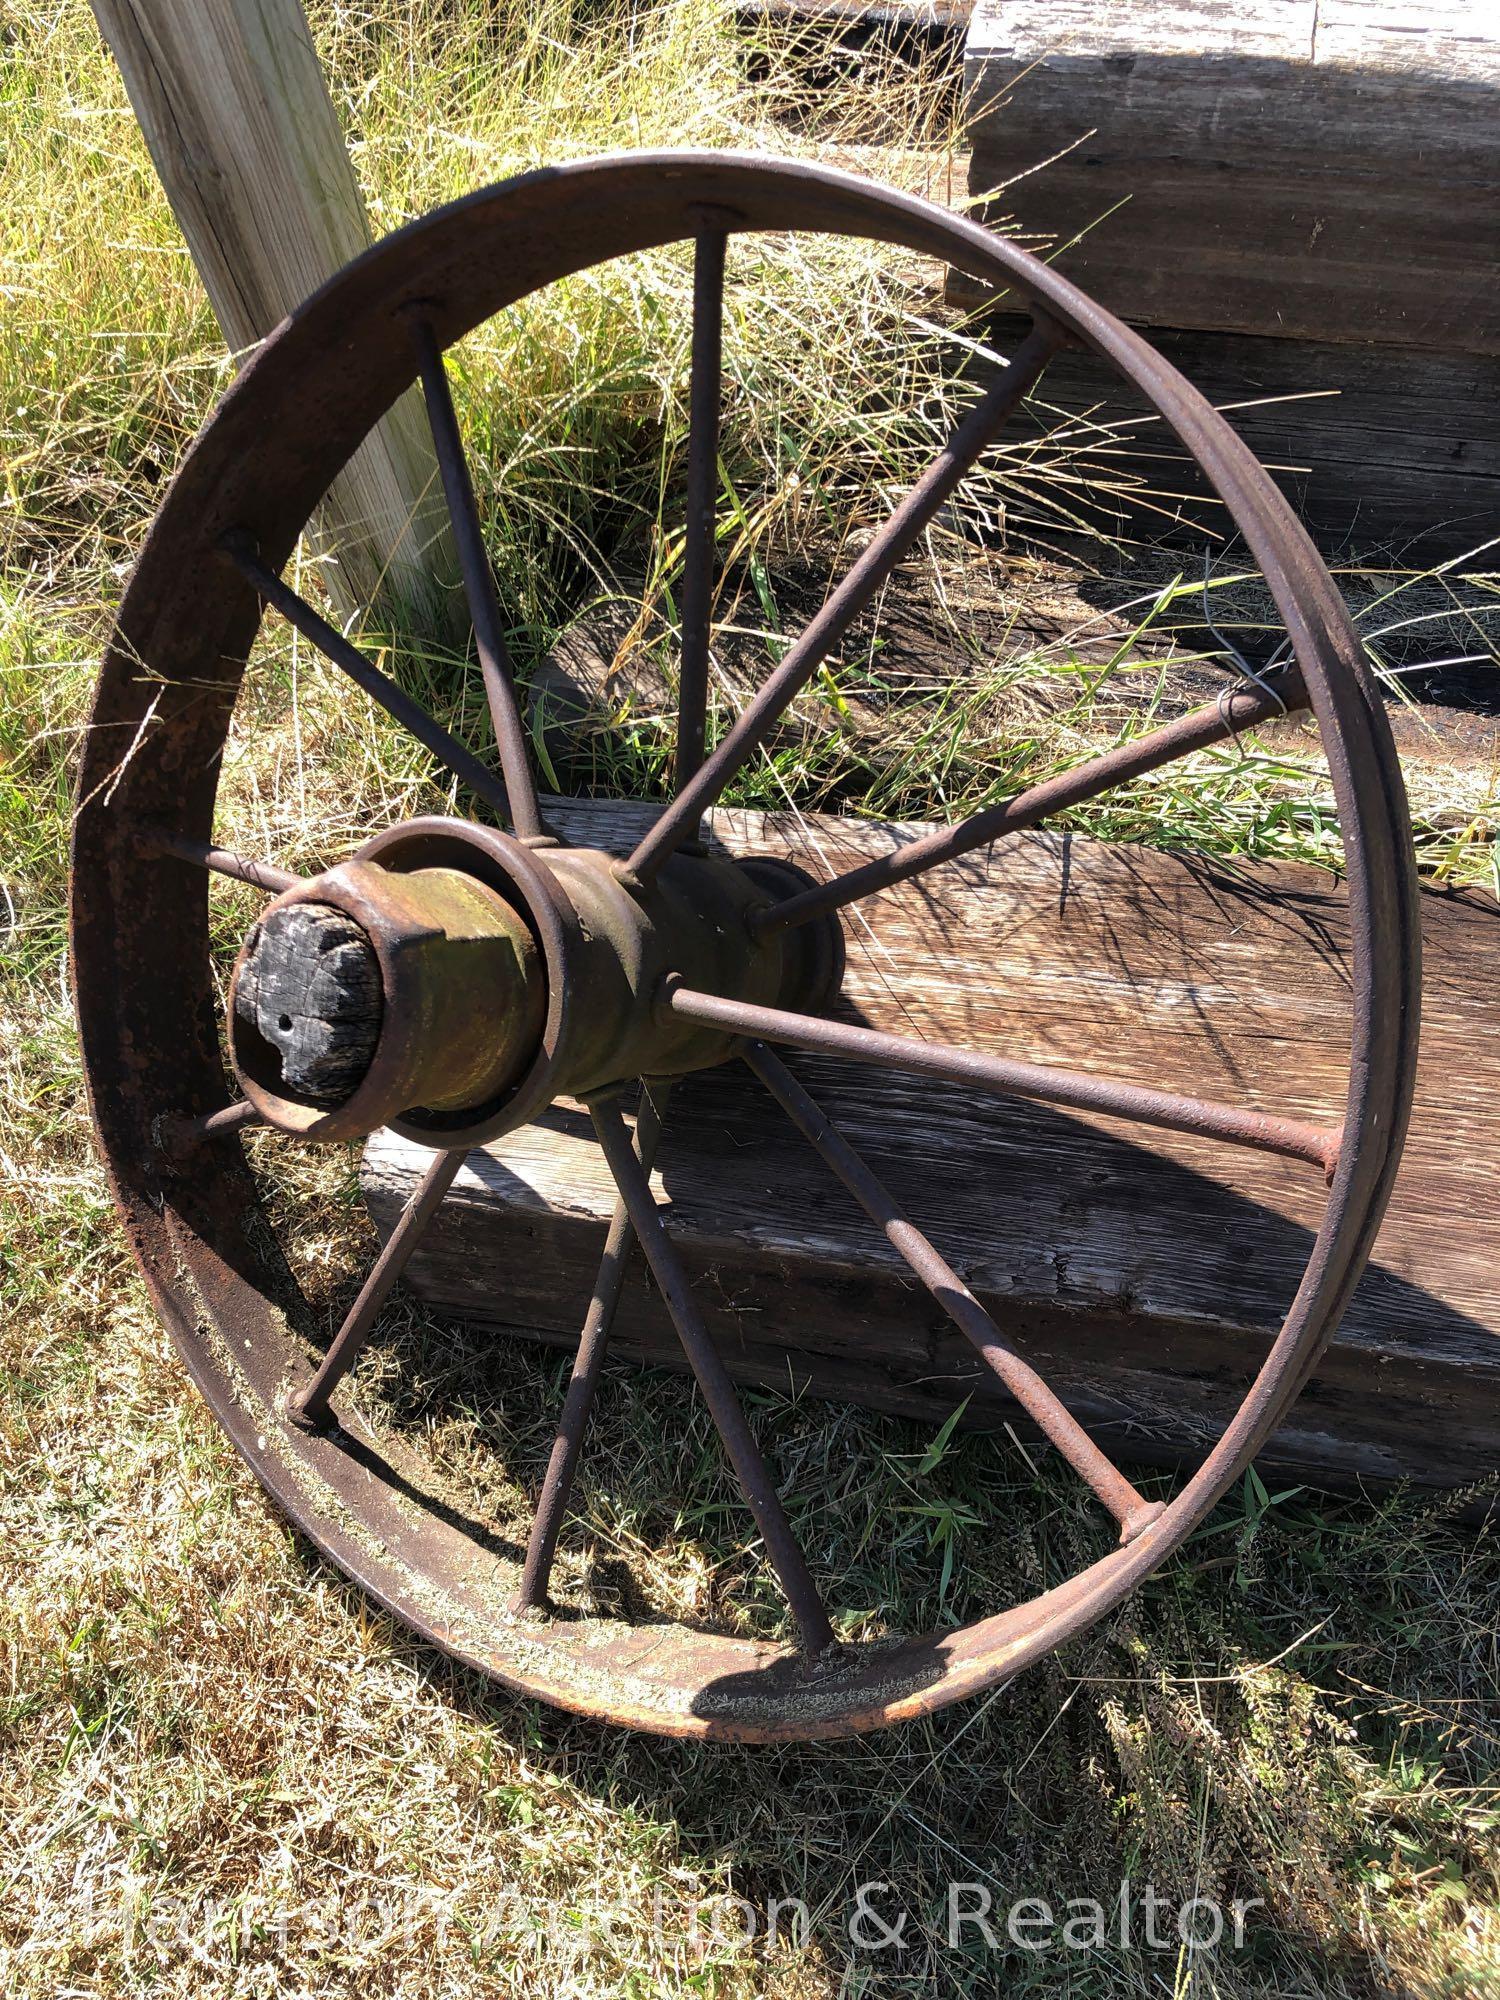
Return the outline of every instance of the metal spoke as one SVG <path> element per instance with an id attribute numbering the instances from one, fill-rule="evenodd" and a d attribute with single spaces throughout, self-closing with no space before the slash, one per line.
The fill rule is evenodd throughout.
<path id="1" fill-rule="evenodd" d="M 359 649 L 261 562 L 248 538 L 238 532 L 225 538 L 222 547 L 258 593 L 471 789 L 503 818 L 509 818 L 510 810 L 505 785 L 417 703 L 376 667 Z"/>
<path id="2" fill-rule="evenodd" d="M 649 882 L 666 859 L 695 830 L 703 813 L 709 808 L 916 541 L 1041 374 L 1063 339 L 1059 331 L 1040 318 L 1018 347 L 1009 364 L 954 431 L 945 445 L 808 625 L 729 732 L 638 845 L 625 865 L 640 882 Z"/>
<path id="3" fill-rule="evenodd" d="M 568 1505 L 583 1441 L 636 1235 L 623 1197 L 615 1205 L 534 1518 L 515 1606 L 519 1612 L 544 1606 L 555 1552 Z M 669 1083 L 650 1087 L 643 1080 L 633 1149 L 649 1182 L 659 1140 Z"/>
<path id="4" fill-rule="evenodd" d="M 920 1073 L 999 1094 L 1046 1102 L 1287 1156 L 1316 1164 L 1331 1178 L 1338 1156 L 1343 1129 L 1271 1115 L 1088 1074 L 895 1035 L 839 1021 L 755 1005 L 689 990 L 675 981 L 667 984 L 659 1004 L 676 1016 L 758 1039 L 765 1039 L 811 1051 Z"/>
<path id="5" fill-rule="evenodd" d="M 330 1398 L 366 1344 L 380 1310 L 466 1158 L 463 1148 L 437 1154 L 402 1212 L 349 1313 L 307 1388 L 289 1398 L 289 1413 L 311 1428 L 323 1428 L 331 1421 Z"/>
<path id="6" fill-rule="evenodd" d="M 727 1372 L 693 1300 L 685 1272 L 661 1218 L 646 1175 L 627 1135 L 617 1102 L 611 1099 L 590 1104 L 596 1133 L 622 1199 L 762 1537 L 800 1631 L 805 1652 L 816 1657 L 834 1643 L 832 1629 L 813 1578 L 778 1497 L 769 1469 L 751 1432 Z"/>
<path id="7" fill-rule="evenodd" d="M 142 824 L 135 829 L 139 845 L 150 851 L 178 858 L 208 870 L 246 883 L 270 894 L 278 894 L 300 885 L 304 878 L 270 864 L 241 856 L 233 852 L 153 824 Z"/>
<path id="8" fill-rule="evenodd" d="M 194 1117 L 179 1116 L 162 1118 L 160 1125 L 161 1141 L 167 1151 L 175 1156 L 183 1156 L 206 1141 L 259 1126 L 266 1122 L 258 1108 L 249 1099 L 242 1099 L 210 1113 Z"/>
<path id="9" fill-rule="evenodd" d="M 977 813 L 954 827 L 937 830 L 895 851 L 777 903 L 758 917 L 757 928 L 773 929 L 806 922 L 1010 834 L 1032 828 L 1051 815 L 1076 806 L 1106 790 L 1255 727 L 1273 717 L 1306 706 L 1307 696 L 1299 674 L 1294 667 L 1268 681 L 1235 686 L 1214 702 Z"/>
<path id="10" fill-rule="evenodd" d="M 466 596 L 515 833 L 521 839 L 536 839 L 544 834 L 512 667 L 503 636 L 493 577 L 479 519 L 471 477 L 456 418 L 443 354 L 426 319 L 411 322 L 427 412 L 460 564 Z"/>
<path id="11" fill-rule="evenodd" d="M 781 1062 L 761 1044 L 752 1043 L 744 1058 L 803 1134 L 1026 1413 L 1073 1466 L 1120 1524 L 1122 1541 L 1128 1542 L 1163 1511 L 1162 1503 L 1149 1503 L 1097 1446 L 1046 1383 L 1003 1336 L 994 1321 L 928 1239 L 905 1215 L 889 1192 Z"/>
<path id="12" fill-rule="evenodd" d="M 722 309 L 727 233 L 722 227 L 706 226 L 697 236 L 695 256 L 684 565 L 681 595 L 678 725 L 674 778 L 679 793 L 702 765 L 705 750 L 716 511 L 722 360 Z"/>

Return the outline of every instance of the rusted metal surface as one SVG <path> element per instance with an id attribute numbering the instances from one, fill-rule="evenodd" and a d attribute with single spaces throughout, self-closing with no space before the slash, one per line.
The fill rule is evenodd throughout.
<path id="1" fill-rule="evenodd" d="M 714 804 L 728 784 L 922 534 L 1038 380 L 1064 339 L 1060 329 L 1041 314 L 995 381 L 959 423 L 947 443 L 855 562 L 702 767 L 696 770 L 629 861 L 631 872 L 643 881 L 650 879 L 677 844 L 691 835 L 704 811 Z"/>
<path id="2" fill-rule="evenodd" d="M 499 831 L 447 819 L 409 821 L 367 842 L 356 859 L 382 872 L 439 869 L 469 874 L 515 904 L 536 937 L 548 1001 L 536 1057 L 529 1074 L 503 1104 L 488 1108 L 469 1125 L 442 1124 L 443 1143 L 472 1145 L 526 1120 L 558 1096 L 585 1097 L 646 1075 L 678 1075 L 725 1060 L 734 1039 L 717 1029 L 678 1020 L 664 1031 L 658 999 L 665 981 L 688 966 L 711 987 L 801 1010 L 821 1007 L 838 985 L 842 963 L 840 933 L 827 922 L 783 936 L 757 934 L 752 918 L 776 899 L 807 888 L 807 876 L 786 862 L 761 861 L 745 866 L 706 854 L 676 854 L 651 885 L 637 885 L 614 856 L 584 848 L 530 848 Z M 422 1113 L 394 1108 L 381 1119 L 416 1137 L 438 1136 Z"/>
<path id="3" fill-rule="evenodd" d="M 998 1327 L 951 1266 L 901 1210 L 883 1184 L 776 1056 L 761 1043 L 750 1043 L 744 1058 L 804 1137 L 844 1185 L 1044 1435 L 1066 1457 L 1121 1526 L 1121 1542 L 1129 1542 L 1163 1510 L 1160 1503 L 1149 1503 L 1108 1459 Z"/>
<path id="4" fill-rule="evenodd" d="M 736 1392 L 693 1299 L 690 1284 L 662 1220 L 644 1168 L 632 1146 L 614 1097 L 595 1100 L 590 1107 L 596 1133 L 631 1223 L 664 1298 L 698 1384 L 785 1593 L 807 1655 L 816 1660 L 834 1644 L 833 1633 L 819 1590 L 781 1503 L 772 1475 L 747 1423 Z"/>
<path id="5" fill-rule="evenodd" d="M 318 1427 L 331 1421 L 330 1398 L 354 1364 L 372 1332 L 380 1309 L 420 1240 L 428 1221 L 450 1188 L 463 1162 L 463 1153 L 455 1150 L 435 1154 L 429 1169 L 381 1251 L 354 1304 L 329 1347 L 311 1382 L 288 1398 L 288 1407 L 294 1416 L 307 1426 Z"/>
<path id="6" fill-rule="evenodd" d="M 161 826 L 143 825 L 135 829 L 136 841 L 146 853 L 172 856 L 275 895 L 298 886 L 302 877 L 269 863 L 245 857 L 204 840 L 196 840 Z"/>
<path id="7" fill-rule="evenodd" d="M 517 1610 L 541 1610 L 546 1604 L 548 1583 L 609 1341 L 610 1332 L 623 1289 L 635 1232 L 625 1200 L 617 1197 L 558 1425 L 557 1433 L 539 1493 L 516 1598 Z M 643 1083 L 634 1139 L 635 1153 L 648 1184 L 661 1134 L 662 1116 L 670 1086 L 659 1082 L 654 1088 Z"/>
<path id="8" fill-rule="evenodd" d="M 1001 1681 L 1108 1610 L 1201 1522 L 1295 1397 L 1362 1270 L 1390 1188 L 1410 1100 L 1419 995 L 1415 887 L 1401 781 L 1376 687 L 1329 577 L 1274 486 L 1225 424 L 1144 342 L 1043 265 L 970 221 L 827 170 L 700 153 L 638 156 L 538 172 L 451 204 L 378 244 L 293 315 L 246 368 L 173 481 L 126 597 L 84 749 L 74 843 L 73 968 L 91 1104 L 127 1229 L 160 1310 L 230 1436 L 286 1513 L 373 1595 L 457 1657 L 560 1706 L 671 1734 L 768 1741 L 846 1734 L 930 1711 Z M 816 887 L 794 870 L 687 852 L 699 821 L 1066 338 L 1134 385 L 1196 459 L 1233 517 L 1276 602 L 1327 752 L 1347 852 L 1353 953 L 1353 1040 L 1341 1144 L 1330 1131 L 1009 1064 L 988 1081 L 1333 1164 L 1326 1212 L 1296 1299 L 1249 1396 L 1203 1464 L 1159 1514 L 1145 1514 L 1091 1464 L 1133 1539 L 1056 1590 L 963 1628 L 887 1645 L 830 1648 L 822 1595 L 716 1364 L 614 1095 L 630 1078 L 724 1060 L 770 1016 L 808 1019 L 838 992 L 837 905 L 869 885 Z M 1028 303 L 1035 329 L 721 743 L 694 769 L 698 723 L 687 716 L 680 792 L 626 865 L 466 822 L 421 820 L 372 836 L 343 872 L 358 883 L 454 869 L 522 918 L 545 991 L 525 1063 L 492 1103 L 448 1112 L 414 1098 L 395 1126 L 439 1153 L 424 1193 L 436 1201 L 458 1148 L 534 1117 L 564 1089 L 591 1093 L 601 1145 L 683 1336 L 804 1638 L 790 1649 L 707 1632 L 511 1610 L 525 1565 L 497 1563 L 481 1525 L 458 1518 L 403 1445 L 329 1397 L 428 1210 L 418 1213 L 321 1365 L 289 1328 L 290 1271 L 274 1247 L 235 1130 L 261 1108 L 233 1104 L 209 962 L 207 879 L 214 868 L 296 896 L 310 886 L 215 846 L 212 811 L 222 750 L 263 601 L 283 612 L 495 809 L 529 824 L 520 777 L 508 789 L 278 578 L 314 505 L 362 437 L 425 365 L 435 429 L 450 407 L 431 360 L 484 319 L 540 287 L 609 257 L 703 236 L 708 214 L 728 231 L 838 231 L 877 238 L 949 264 Z M 1245 687 L 1169 741 L 1180 750 L 1253 721 L 1263 691 Z M 502 749 L 515 738 L 514 695 L 492 625 L 478 644 Z M 1067 801 L 1067 792 L 1012 802 L 1014 815 L 943 836 L 944 854 Z M 686 597 L 709 603 L 712 538 L 698 527 Z M 1163 752 L 1149 740 L 1088 775 L 1102 783 Z M 451 461 L 445 485 L 462 531 L 473 493 Z M 475 625 L 489 619 L 484 581 L 470 566 Z M 402 1001 L 413 1061 L 431 1056 Z M 717 348 L 700 325 L 692 349 L 707 369 Z M 786 1039 L 850 1031 L 813 1019 Z M 718 303 L 705 261 L 699 313 Z M 717 408 L 706 381 L 693 387 L 694 409 Z M 702 687 L 697 636 L 688 694 Z"/>
<path id="9" fill-rule="evenodd" d="M 918 875 L 997 840 L 1037 826 L 1050 817 L 1084 803 L 1107 790 L 1237 736 L 1270 719 L 1304 707 L 1308 698 L 1300 676 L 1294 666 L 1260 681 L 1227 687 L 1219 700 L 1094 757 L 1011 798 L 976 813 L 958 825 L 893 850 L 890 854 L 773 906 L 759 921 L 768 929 L 805 922 Z"/>
<path id="10" fill-rule="evenodd" d="M 700 768 L 704 758 L 709 679 L 714 544 L 719 480 L 718 463 L 722 353 L 722 306 L 728 227 L 723 217 L 701 216 L 695 249 L 688 464 L 678 677 L 678 725 L 673 777 L 679 792 Z"/>
<path id="11" fill-rule="evenodd" d="M 754 925 L 773 898 L 806 891 L 807 877 L 787 863 L 766 861 L 748 867 L 699 853 L 682 853 L 649 885 L 638 885 L 614 856 L 588 849 L 531 849 L 500 831 L 435 820 L 406 823 L 366 844 L 355 859 L 282 891 L 256 920 L 230 980 L 229 1050 L 241 1088 L 263 1120 L 303 1140 L 344 1141 L 389 1125 L 422 1137 L 442 1133 L 446 1148 L 472 1145 L 526 1118 L 557 1095 L 584 1097 L 646 1075 L 678 1075 L 725 1060 L 734 1036 L 671 1015 L 657 1004 L 664 983 L 686 969 L 717 988 L 796 1009 L 820 1007 L 837 987 L 841 958 L 837 934 L 826 925 L 781 938 Z M 288 1083 L 278 1035 L 263 1031 L 245 990 L 265 938 L 280 916 L 305 909 L 345 916 L 370 946 L 383 1000 L 373 1053 L 355 1087 L 330 1104 Z"/>
<path id="12" fill-rule="evenodd" d="M 462 445 L 441 348 L 425 315 L 417 313 L 410 322 L 434 445 L 463 578 L 479 662 L 504 778 L 506 799 L 515 833 L 521 839 L 536 839 L 544 833 L 511 662 L 502 632 L 499 608 L 466 457 Z"/>
<path id="13" fill-rule="evenodd" d="M 1339 1157 L 1341 1135 L 1338 1130 L 1195 1097 L 1181 1096 L 1102 1076 L 1017 1060 L 864 1028 L 856 1024 L 752 1005 L 732 998 L 693 991 L 672 980 L 661 989 L 661 1011 L 735 1034 L 779 1042 L 793 1047 L 916 1072 L 1012 1096 L 1115 1116 L 1129 1121 L 1198 1135 L 1306 1161 L 1332 1176 Z"/>
<path id="14" fill-rule="evenodd" d="M 436 1114 L 459 1130 L 486 1125 L 536 1056 L 545 1010 L 545 980 L 534 937 L 517 912 L 490 887 L 462 870 L 436 867 L 403 874 L 359 860 L 336 867 L 276 898 L 253 928 L 235 966 L 228 1015 L 230 1051 L 241 1087 L 269 1124 L 299 1139 L 325 1141 L 361 1137 L 414 1111 Z M 258 1032 L 252 1012 L 239 1005 L 239 992 L 264 925 L 276 914 L 304 905 L 337 910 L 352 920 L 374 951 L 384 1001 L 373 1056 L 353 1092 L 331 1106 L 296 1093 L 284 1078 L 281 1051 Z"/>
<path id="15" fill-rule="evenodd" d="M 252 1128 L 265 1123 L 264 1115 L 256 1104 L 246 1098 L 213 1112 L 194 1117 L 166 1116 L 158 1121 L 157 1131 L 159 1142 L 168 1153 L 182 1160 L 204 1142 Z"/>
<path id="16" fill-rule="evenodd" d="M 232 529 L 222 538 L 221 549 L 258 593 L 329 659 L 497 813 L 507 816 L 510 804 L 505 785 L 415 701 L 260 559 L 253 536 L 241 529 Z"/>

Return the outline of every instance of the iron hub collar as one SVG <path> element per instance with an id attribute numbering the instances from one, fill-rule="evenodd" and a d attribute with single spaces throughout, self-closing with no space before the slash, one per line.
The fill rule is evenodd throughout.
<path id="1" fill-rule="evenodd" d="M 248 935 L 231 982 L 228 1021 L 231 1054 L 245 1094 L 270 1124 L 306 1141 L 360 1138 L 383 1126 L 442 1149 L 480 1144 L 528 1121 L 554 1098 L 590 1099 L 644 1076 L 670 1079 L 733 1057 L 743 1038 L 675 1016 L 659 1003 L 673 978 L 714 995 L 806 1013 L 823 1011 L 839 989 L 843 972 L 842 929 L 836 916 L 786 932 L 757 927 L 753 919 L 774 901 L 806 886 L 807 878 L 788 862 L 690 851 L 678 854 L 644 885 L 603 850 L 530 846 L 503 833 L 455 820 L 421 819 L 377 835 L 351 860 L 276 896 Z M 288 1076 L 286 1052 L 294 1023 L 257 1005 L 257 973 L 273 948 L 317 955 L 324 914 L 346 918 L 364 944 L 378 998 L 378 1028 L 365 1072 L 336 1104 L 315 1101 Z M 332 1016 L 342 996 L 332 974 L 314 988 L 317 965 L 308 964 L 297 982 Z"/>

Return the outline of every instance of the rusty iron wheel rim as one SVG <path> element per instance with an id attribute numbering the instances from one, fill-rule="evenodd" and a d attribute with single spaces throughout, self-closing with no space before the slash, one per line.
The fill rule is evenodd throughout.
<path id="1" fill-rule="evenodd" d="M 449 1653 L 520 1692 L 584 1713 L 671 1735 L 766 1742 L 844 1735 L 931 1712 L 1003 1681 L 1107 1612 L 1192 1532 L 1274 1428 L 1308 1376 L 1364 1268 L 1400 1156 L 1414 1075 L 1419 979 L 1416 883 L 1402 781 L 1377 689 L 1331 580 L 1283 497 L 1226 424 L 1150 347 L 1046 266 L 952 213 L 833 171 L 727 154 L 628 155 L 531 173 L 445 206 L 378 243 L 295 312 L 236 381 L 181 467 L 150 532 L 105 662 L 82 761 L 75 826 L 72 967 L 92 1113 L 131 1244 L 186 1364 L 236 1446 L 284 1512 L 367 1592 Z M 280 890 L 296 879 L 211 849 L 218 766 L 246 654 L 263 615 L 258 586 L 225 547 L 248 532 L 261 570 L 276 576 L 332 475 L 393 400 L 462 333 L 545 284 L 608 258 L 685 239 L 699 242 L 699 285 L 712 293 L 714 237 L 747 230 L 801 230 L 872 237 L 942 261 L 1030 301 L 1044 343 L 1065 332 L 1145 393 L 1226 503 L 1273 594 L 1322 735 L 1346 846 L 1352 938 L 1353 1018 L 1348 1097 L 1325 1214 L 1290 1312 L 1242 1406 L 1199 1470 L 1119 1548 L 1040 1598 L 956 1630 L 847 1649 L 810 1667 L 797 1650 L 684 1629 L 510 1615 L 484 1590 L 477 1544 L 462 1529 L 402 1497 L 401 1447 L 361 1432 L 356 1412 L 335 1435 L 298 1424 L 286 1394 L 310 1366 L 274 1301 L 289 1275 L 262 1227 L 220 1053 L 209 968 L 207 875 L 203 863 Z M 704 794 L 702 744 L 682 752 L 686 795 Z M 429 350 L 413 345 L 411 314 L 420 314 Z M 661 856 L 637 850 L 647 876 Z"/>

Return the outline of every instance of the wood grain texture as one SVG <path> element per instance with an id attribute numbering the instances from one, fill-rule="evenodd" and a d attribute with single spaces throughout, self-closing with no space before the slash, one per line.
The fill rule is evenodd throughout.
<path id="1" fill-rule="evenodd" d="M 157 170 L 229 347 L 239 355 L 254 348 L 297 305 L 372 241 L 363 199 L 299 0 L 90 0 L 100 29 L 119 66 Z M 444 606 L 456 571 L 433 453 L 419 401 L 409 393 L 357 450 L 330 489 L 317 517 L 324 576 L 345 619 L 386 597 Z"/>
<path id="2" fill-rule="evenodd" d="M 1500 215 L 1492 195 L 1500 173 L 1500 20 L 1492 7 L 1371 0 L 1162 0 L 1158 5 L 1101 7 L 1088 0 L 982 0 L 971 22 L 965 57 L 973 144 L 971 187 L 1026 229 L 1063 246 L 1058 266 L 1120 315 L 1143 324 L 1494 355 L 1500 352 Z"/>
<path id="3" fill-rule="evenodd" d="M 801 1055 L 790 1064 L 1030 1359 L 1118 1457 L 1196 1458 L 1231 1415 L 1295 1288 L 1324 1200 L 1320 1176 L 1287 1161 Z M 976 855 L 871 901 L 849 927 L 850 967 L 841 1012 L 866 1024 L 1317 1118 L 1338 1118 L 1348 1057 L 1347 922 L 1342 893 L 1316 870 L 1260 866 L 1229 869 L 1147 851 L 1037 834 Z M 1349 1317 L 1266 1461 L 1315 1481 L 1409 1478 L 1446 1486 L 1482 1478 L 1500 1461 L 1500 1277 L 1493 1251 L 1500 1197 L 1500 1009 L 1491 975 L 1500 922 L 1487 898 L 1426 897 L 1427 1006 L 1416 1118 L 1390 1216 Z M 1009 1421 L 1015 1414 L 962 1340 L 740 1065 L 687 1079 L 676 1091 L 655 1180 L 724 1358 L 739 1377 L 941 1418 L 972 1392 L 968 1421 Z M 443 1310 L 569 1346 L 581 1324 L 613 1194 L 581 1109 L 559 1104 L 539 1124 L 471 1155 L 409 1272 L 417 1292 Z M 789 854 L 819 873 L 924 830 L 718 812 L 712 829 L 728 850 Z M 377 1225 L 387 1232 L 428 1156 L 386 1132 L 368 1143 L 362 1184 Z M 659 1302 L 636 1270 L 618 1324 L 621 1351 L 673 1364 L 680 1358 Z M 568 837 L 626 850 L 648 817 L 641 808 L 562 800 L 548 810 Z"/>
<path id="4" fill-rule="evenodd" d="M 1322 548 L 1332 554 L 1392 552 L 1404 563 L 1445 561 L 1476 549 L 1500 533 L 1500 357 L 1157 328 L 1149 333 L 1155 347 L 1219 408 L 1280 485 Z M 1049 434 L 1067 441 L 1074 471 L 1089 480 L 1086 489 L 1068 488 L 1067 501 L 1107 530 L 1196 545 L 1220 539 L 1230 524 L 1201 474 L 1138 395 L 1084 351 L 1065 351 L 1051 364 L 1036 403 L 1013 422 L 1018 440 Z M 997 351 L 1010 352 L 1024 323 L 1001 312 L 988 323 Z M 957 303 L 971 309 L 980 302 L 976 289 L 954 277 L 949 288 Z"/>
<path id="5" fill-rule="evenodd" d="M 307 1102 L 329 1108 L 345 1103 L 368 1072 L 378 1041 L 384 1005 L 378 958 L 367 936 L 345 912 L 326 904 L 302 903 L 275 909 L 252 929 L 234 991 L 235 1012 L 279 1057 L 282 1088 Z"/>

